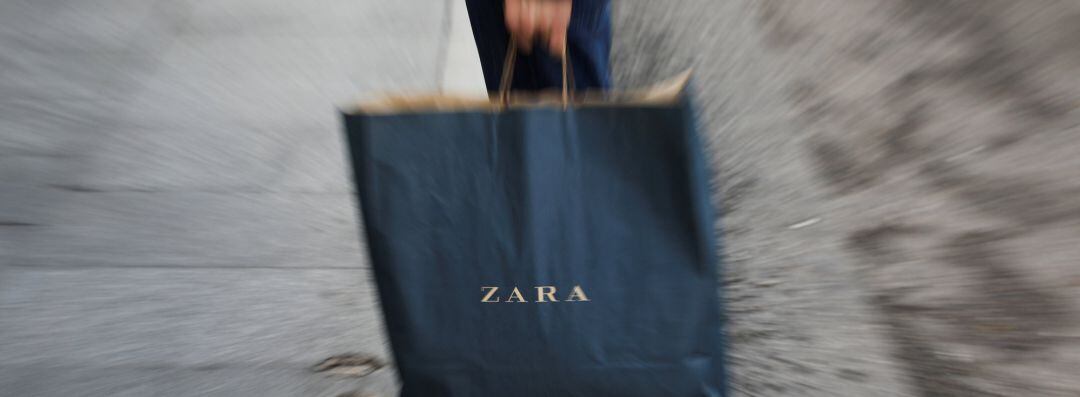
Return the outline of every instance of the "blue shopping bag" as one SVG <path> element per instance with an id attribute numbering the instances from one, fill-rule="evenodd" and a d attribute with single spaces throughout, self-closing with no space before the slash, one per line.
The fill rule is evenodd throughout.
<path id="1" fill-rule="evenodd" d="M 399 98 L 344 112 L 343 116 L 367 245 L 404 396 L 725 396 L 725 378 L 718 279 L 718 252 L 705 163 L 689 98 L 680 88 L 675 93 L 660 95 L 656 91 L 575 98 L 498 96 L 498 101 L 463 101 L 443 97 Z"/>

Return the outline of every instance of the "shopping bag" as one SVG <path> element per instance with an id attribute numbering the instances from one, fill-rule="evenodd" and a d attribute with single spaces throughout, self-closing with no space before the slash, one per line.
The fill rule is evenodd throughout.
<path id="1" fill-rule="evenodd" d="M 684 77 L 667 87 L 619 94 L 610 93 L 570 95 L 566 87 L 550 95 L 517 95 L 501 90 L 494 100 L 439 96 L 390 98 L 342 112 L 363 226 L 389 339 L 405 396 L 724 396 L 725 388 L 721 310 L 718 297 L 718 250 L 706 168 Z"/>

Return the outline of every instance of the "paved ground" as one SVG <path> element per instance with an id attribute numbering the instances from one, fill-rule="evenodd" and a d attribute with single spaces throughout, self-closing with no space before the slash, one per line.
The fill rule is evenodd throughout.
<path id="1" fill-rule="evenodd" d="M 467 90 L 481 85 L 474 56 L 457 44 L 466 16 L 446 1 L 125 0 L 79 1 L 12 0 L 0 5 L 0 252 L 0 394 L 24 396 L 271 395 L 333 395 L 357 389 L 391 395 L 395 388 L 392 371 L 385 369 L 361 380 L 310 373 L 309 367 L 332 355 L 356 351 L 386 357 L 385 344 L 359 240 L 335 106 L 384 91 Z"/>
<path id="2" fill-rule="evenodd" d="M 0 390 L 13 395 L 115 396 L 174 395 L 329 395 L 358 390 L 390 395 L 396 390 L 391 369 L 357 379 L 312 373 L 308 368 L 329 356 L 349 352 L 387 356 L 357 229 L 334 106 L 383 91 L 479 90 L 480 76 L 459 1 L 109 0 L 9 0 L 0 4 L 0 245 Z M 1080 354 L 1078 236 L 1080 85 L 1080 4 L 1070 0 L 871 0 L 683 0 L 675 2 L 620 0 L 616 9 L 615 67 L 620 84 L 637 86 L 694 66 L 702 114 L 725 207 L 733 373 L 736 395 L 853 396 L 1077 395 Z"/>
<path id="3" fill-rule="evenodd" d="M 1080 3 L 1073 1 L 943 0 L 696 0 L 665 2 L 626 0 L 619 3 L 615 68 L 623 84 L 634 84 L 693 65 L 698 81 L 702 111 L 727 212 L 729 302 L 736 390 L 747 395 L 1080 396 L 1080 265 L 1080 194 Z"/>

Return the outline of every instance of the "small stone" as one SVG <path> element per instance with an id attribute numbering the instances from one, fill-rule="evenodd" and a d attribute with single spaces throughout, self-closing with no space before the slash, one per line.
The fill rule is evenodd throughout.
<path id="1" fill-rule="evenodd" d="M 327 374 L 354 377 L 361 377 L 366 376 L 382 368 L 385 365 L 375 357 L 367 356 L 356 354 L 346 354 L 331 357 L 313 367 L 313 371 L 318 372 L 323 372 Z"/>
<path id="2" fill-rule="evenodd" d="M 821 218 L 814 217 L 816 218 L 811 218 L 801 222 L 788 226 L 788 229 L 795 230 L 811 226 L 820 222 Z"/>
<path id="3" fill-rule="evenodd" d="M 350 391 L 352 392 L 347 392 L 339 395 L 336 397 L 378 397 L 378 395 L 377 394 L 369 393 L 358 391 Z"/>
<path id="4" fill-rule="evenodd" d="M 766 279 L 768 280 L 764 280 L 758 281 L 754 283 L 756 286 L 763 287 L 770 287 L 775 286 L 781 283 L 781 281 L 776 279 Z"/>

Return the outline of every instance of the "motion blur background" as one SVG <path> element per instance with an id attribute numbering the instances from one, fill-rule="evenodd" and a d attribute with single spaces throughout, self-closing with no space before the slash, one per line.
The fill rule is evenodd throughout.
<path id="1" fill-rule="evenodd" d="M 464 6 L 456 0 L 2 0 L 0 18 L 0 396 L 201 396 L 392 395 L 396 389 L 392 364 L 363 377 L 363 371 L 315 372 L 311 366 L 330 356 L 354 352 L 390 361 L 357 223 L 336 108 L 386 92 L 452 91 L 482 93 L 483 84 Z M 641 86 L 693 67 L 703 133 L 708 140 L 728 258 L 724 275 L 733 394 L 750 396 L 1080 396 L 1080 96 L 1080 2 L 1073 0 L 615 0 L 613 68 L 619 87 Z"/>

